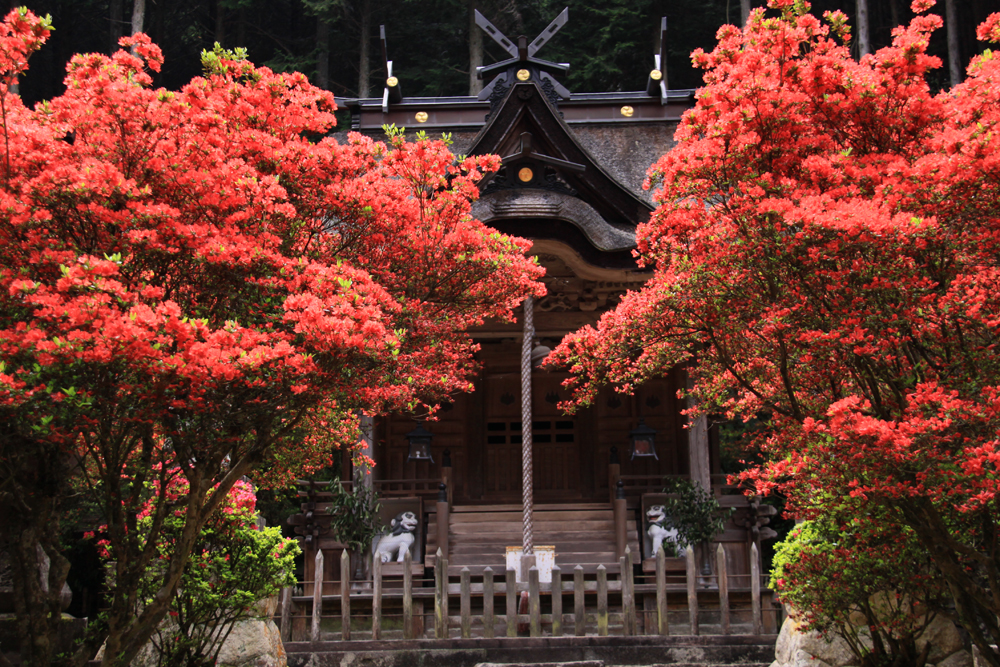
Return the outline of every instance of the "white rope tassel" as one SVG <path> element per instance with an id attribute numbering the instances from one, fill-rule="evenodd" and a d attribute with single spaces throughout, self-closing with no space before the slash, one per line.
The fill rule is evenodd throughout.
<path id="1" fill-rule="evenodd" d="M 533 528 L 532 523 L 533 489 L 532 434 L 531 348 L 534 337 L 533 310 L 533 297 L 528 296 L 523 303 L 524 315 L 524 328 L 521 359 L 522 401 L 522 479 L 523 501 L 523 555 L 533 554 Z"/>

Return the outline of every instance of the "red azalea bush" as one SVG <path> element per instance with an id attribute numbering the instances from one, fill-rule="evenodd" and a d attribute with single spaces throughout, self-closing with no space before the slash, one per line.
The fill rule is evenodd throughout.
<path id="1" fill-rule="evenodd" d="M 354 134 L 342 144 L 329 135 L 335 124 L 333 95 L 310 85 L 305 77 L 254 66 L 241 53 L 204 53 L 205 73 L 177 91 L 151 88 L 149 70 L 157 71 L 163 56 L 144 34 L 121 41 L 134 52 L 77 55 L 68 67 L 65 94 L 28 110 L 9 87 L 48 32 L 48 24 L 25 10 L 9 14 L 0 32 L 0 110 L 3 116 L 0 174 L 0 437 L 3 529 L 26 547 L 11 556 L 25 573 L 37 571 L 37 544 L 53 563 L 47 591 L 26 574 L 16 597 L 25 660 L 47 665 L 59 617 L 55 599 L 68 567 L 57 542 L 59 509 L 74 478 L 82 478 L 97 498 L 118 563 L 115 593 L 109 604 L 105 664 L 128 664 L 159 625 L 205 523 L 244 474 L 288 480 L 303 468 L 328 462 L 332 447 L 357 443 L 357 414 L 416 408 L 468 387 L 476 347 L 464 330 L 488 317 L 506 318 L 528 294 L 542 294 L 539 266 L 524 255 L 528 242 L 496 233 L 470 217 L 477 181 L 498 163 L 495 157 L 456 159 L 441 140 L 393 138 L 388 145 Z M 156 535 L 173 511 L 185 516 L 158 592 L 136 613 L 135 594 L 158 555 Z M 181 508 L 165 497 L 175 467 L 190 485 Z M 149 502 L 148 489 L 155 489 L 149 539 L 139 541 L 138 513 Z M 87 645 L 73 659 L 80 664 L 89 657 Z"/>
<path id="2" fill-rule="evenodd" d="M 640 260 L 654 267 L 654 277 L 599 322 L 564 340 L 552 359 L 571 368 L 578 402 L 590 401 L 603 383 L 623 389 L 682 363 L 690 368 L 698 410 L 740 418 L 769 418 L 770 429 L 756 441 L 768 462 L 743 476 L 755 493 L 783 492 L 793 515 L 802 519 L 832 517 L 837 522 L 871 514 L 911 531 L 947 585 L 953 614 L 994 666 L 1000 659 L 988 646 L 1000 642 L 1000 561 L 998 524 L 1000 401 L 1000 272 L 996 260 L 1000 246 L 1000 63 L 989 50 L 972 61 L 964 84 L 932 95 L 924 76 L 940 62 L 925 49 L 941 18 L 922 14 L 894 32 L 893 44 L 856 62 L 850 56 L 845 16 L 833 11 L 821 23 L 800 0 L 771 0 L 775 19 L 758 9 L 744 29 L 725 26 L 712 53 L 695 52 L 706 82 L 677 131 L 678 146 L 654 165 L 649 175 L 660 206 L 639 232 Z M 996 36 L 996 15 L 980 31 L 984 37 Z"/>

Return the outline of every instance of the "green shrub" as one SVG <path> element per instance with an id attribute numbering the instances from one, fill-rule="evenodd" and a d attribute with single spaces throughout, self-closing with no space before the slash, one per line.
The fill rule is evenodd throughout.
<path id="1" fill-rule="evenodd" d="M 776 550 L 770 582 L 805 629 L 842 637 L 864 667 L 903 666 L 922 667 L 926 660 L 926 652 L 917 652 L 916 639 L 943 604 L 944 589 L 925 552 L 907 528 L 900 529 L 898 522 L 883 522 L 876 516 L 863 516 L 835 524 L 831 519 L 802 522 Z"/>
<path id="2" fill-rule="evenodd" d="M 665 512 L 678 532 L 676 546 L 682 549 L 710 540 L 723 531 L 732 510 L 723 510 L 714 495 L 690 479 L 668 478 L 664 492 L 670 495 L 664 502 Z"/>

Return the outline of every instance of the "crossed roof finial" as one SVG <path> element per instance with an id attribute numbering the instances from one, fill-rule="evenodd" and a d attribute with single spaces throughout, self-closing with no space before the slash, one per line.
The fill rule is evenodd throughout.
<path id="1" fill-rule="evenodd" d="M 508 38 L 476 9 L 475 12 L 475 22 L 481 28 L 509 54 L 510 58 L 494 64 L 477 68 L 477 76 L 482 79 L 495 72 L 508 70 L 520 66 L 529 70 L 536 70 L 539 77 L 550 81 L 559 95 L 567 99 L 571 93 L 549 75 L 551 71 L 566 72 L 569 68 L 569 63 L 557 63 L 535 58 L 535 54 L 568 22 L 568 6 L 529 44 L 524 36 L 519 37 L 516 44 Z M 480 92 L 479 99 L 488 98 L 499 77 Z"/>

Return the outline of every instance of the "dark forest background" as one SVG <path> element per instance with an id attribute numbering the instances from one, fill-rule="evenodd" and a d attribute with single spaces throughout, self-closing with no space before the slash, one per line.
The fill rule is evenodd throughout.
<path id="1" fill-rule="evenodd" d="M 660 16 L 668 16 L 668 76 L 671 89 L 694 88 L 701 84 L 700 72 L 690 67 L 689 53 L 697 47 L 711 49 L 719 25 L 741 22 L 741 0 L 410 0 L 17 0 L 39 14 L 51 14 L 56 29 L 49 43 L 32 58 L 30 70 L 20 83 L 20 94 L 30 104 L 60 94 L 65 65 L 74 52 L 109 52 L 120 36 L 132 32 L 134 13 L 142 13 L 142 27 L 165 52 L 166 63 L 154 84 L 175 89 L 200 73 L 199 53 L 217 42 L 228 48 L 246 46 L 252 61 L 280 70 L 300 70 L 315 83 L 345 97 L 381 96 L 385 76 L 379 37 L 379 24 L 386 26 L 388 53 L 405 96 L 445 96 L 470 94 L 470 61 L 488 65 L 507 56 L 471 22 L 472 9 L 477 8 L 512 40 L 522 33 L 532 39 L 567 5 L 570 21 L 537 55 L 542 58 L 572 64 L 562 82 L 575 93 L 643 89 L 658 46 Z M 1000 10 L 1000 0 L 949 0 L 955 3 L 958 57 L 963 71 L 970 57 L 985 48 L 975 40 L 975 28 L 989 13 Z M 872 48 L 888 44 L 892 27 L 910 19 L 909 0 L 867 0 Z M 947 31 L 936 34 L 931 48 L 945 63 L 931 81 L 936 88 L 949 86 Z M 855 20 L 858 0 L 813 0 L 812 7 L 817 16 L 827 9 L 841 9 Z M 946 13 L 943 0 L 934 11 Z"/>

